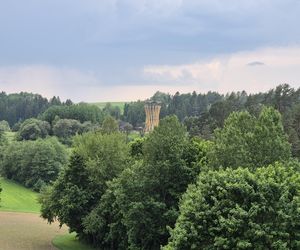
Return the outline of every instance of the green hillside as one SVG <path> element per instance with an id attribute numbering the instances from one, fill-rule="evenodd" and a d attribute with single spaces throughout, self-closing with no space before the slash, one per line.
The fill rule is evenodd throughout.
<path id="1" fill-rule="evenodd" d="M 40 209 L 40 206 L 37 201 L 38 193 L 32 191 L 12 181 L 1 178 L 0 181 L 2 189 L 1 195 L 0 210 L 1 211 L 24 212 L 26 212 L 39 213 Z"/>
<path id="2" fill-rule="evenodd" d="M 123 113 L 123 107 L 124 109 L 125 102 L 109 102 L 112 106 L 116 106 L 120 108 Z M 108 102 L 94 102 L 96 103 L 91 103 L 89 104 L 95 105 L 102 109 L 103 109 Z"/>

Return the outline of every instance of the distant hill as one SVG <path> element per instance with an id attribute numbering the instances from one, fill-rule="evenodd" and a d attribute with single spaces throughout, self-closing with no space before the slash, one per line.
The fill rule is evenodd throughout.
<path id="1" fill-rule="evenodd" d="M 109 103 L 113 106 L 116 106 L 120 108 L 123 113 L 124 106 L 125 104 L 125 102 L 94 102 L 96 103 L 91 103 L 89 104 L 95 105 L 102 109 L 104 108 L 107 103 Z"/>

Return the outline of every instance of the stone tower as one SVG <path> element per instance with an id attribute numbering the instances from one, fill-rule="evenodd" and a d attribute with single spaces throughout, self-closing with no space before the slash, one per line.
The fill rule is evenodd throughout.
<path id="1" fill-rule="evenodd" d="M 145 103 L 145 110 L 146 116 L 145 127 L 145 131 L 146 133 L 152 131 L 154 128 L 155 127 L 159 125 L 159 118 L 161 106 L 158 102 L 149 101 Z"/>

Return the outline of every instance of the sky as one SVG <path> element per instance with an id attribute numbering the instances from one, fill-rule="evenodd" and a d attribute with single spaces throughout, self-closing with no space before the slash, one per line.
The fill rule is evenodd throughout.
<path id="1" fill-rule="evenodd" d="M 0 90 L 8 93 L 24 91 L 38 93 L 48 97 L 58 95 L 63 99 L 69 98 L 76 102 L 83 101 L 89 102 L 106 101 L 131 101 L 151 97 L 157 90 L 173 94 L 177 91 L 184 93 L 194 91 L 203 93 L 211 90 L 223 93 L 245 90 L 249 93 L 265 91 L 285 82 L 296 88 L 300 87 L 300 0 L 140 0 L 0 0 Z"/>

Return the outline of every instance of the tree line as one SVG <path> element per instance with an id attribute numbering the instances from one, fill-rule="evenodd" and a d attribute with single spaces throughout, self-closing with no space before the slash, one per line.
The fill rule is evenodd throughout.
<path id="1" fill-rule="evenodd" d="M 158 92 L 151 97 L 150 100 L 160 102 L 162 107 L 160 116 L 162 118 L 168 115 L 176 115 L 180 121 L 184 123 L 189 133 L 194 136 L 199 136 L 205 139 L 211 139 L 215 129 L 223 127 L 225 119 L 233 112 L 240 111 L 246 111 L 257 117 L 264 106 L 272 107 L 281 112 L 284 129 L 292 146 L 292 154 L 295 156 L 300 156 L 300 88 L 295 89 L 286 84 L 282 84 L 264 93 L 248 94 L 244 91 L 240 92 L 234 92 L 223 95 L 216 92 L 209 92 L 205 94 L 197 94 L 196 92 L 185 94 L 177 93 L 173 96 L 164 93 Z M 143 127 L 143 123 L 145 119 L 144 101 L 138 101 L 125 104 L 123 118 L 123 120 L 129 122 L 135 127 Z"/>
<path id="2" fill-rule="evenodd" d="M 7 121 L 11 127 L 19 121 L 23 121 L 29 118 L 36 117 L 40 114 L 44 112 L 45 110 L 51 106 L 69 105 L 73 104 L 71 100 L 66 100 L 65 102 L 61 102 L 60 98 L 55 96 L 49 100 L 45 98 L 38 94 L 27 93 L 25 92 L 11 94 L 7 94 L 4 92 L 0 92 L 0 121 L 3 120 Z"/>

